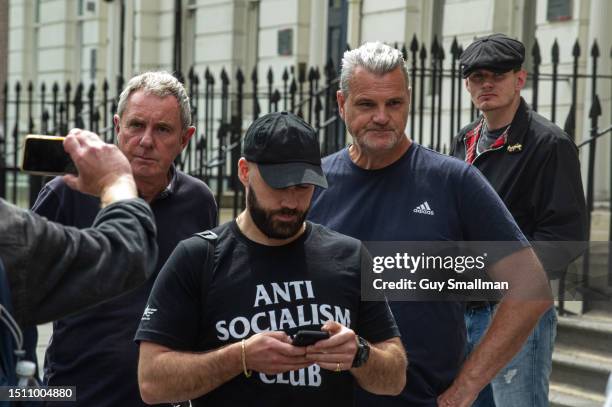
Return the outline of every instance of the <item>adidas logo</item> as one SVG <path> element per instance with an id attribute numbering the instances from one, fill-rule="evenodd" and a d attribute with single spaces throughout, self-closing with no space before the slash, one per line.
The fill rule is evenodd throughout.
<path id="1" fill-rule="evenodd" d="M 424 214 L 433 216 L 435 214 L 433 210 L 430 207 L 427 201 L 426 201 L 412 210 L 414 211 L 412 212 L 417 213 Z"/>

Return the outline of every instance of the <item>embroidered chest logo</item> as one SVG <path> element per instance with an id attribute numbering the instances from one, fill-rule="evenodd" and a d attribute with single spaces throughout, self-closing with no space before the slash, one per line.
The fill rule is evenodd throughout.
<path id="1" fill-rule="evenodd" d="M 414 211 L 412 212 L 416 213 L 428 215 L 433 216 L 435 215 L 435 212 L 432 210 L 427 201 L 426 201 L 412 210 Z"/>

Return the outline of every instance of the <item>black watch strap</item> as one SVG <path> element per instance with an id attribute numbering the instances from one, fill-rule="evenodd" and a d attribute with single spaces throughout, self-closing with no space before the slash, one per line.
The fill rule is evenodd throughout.
<path id="1" fill-rule="evenodd" d="M 355 368 L 363 366 L 367 361 L 369 357 L 370 351 L 370 346 L 368 342 L 364 338 L 357 336 L 357 350 L 351 367 Z"/>

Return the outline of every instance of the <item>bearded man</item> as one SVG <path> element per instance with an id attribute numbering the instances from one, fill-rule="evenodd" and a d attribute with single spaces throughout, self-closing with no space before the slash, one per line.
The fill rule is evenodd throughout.
<path id="1" fill-rule="evenodd" d="M 140 345 L 139 380 L 142 399 L 149 404 L 190 400 L 193 406 L 222 405 L 310 406 L 315 405 L 353 406 L 354 383 L 372 393 L 391 395 L 400 393 L 405 383 L 406 358 L 397 327 L 386 301 L 361 302 L 361 264 L 367 264 L 369 256 L 359 241 L 305 220 L 316 185 L 325 189 L 327 182 L 322 172 L 319 146 L 314 129 L 292 113 L 280 112 L 261 117 L 250 126 L 245 137 L 243 155 L 238 164 L 239 179 L 246 188 L 247 208 L 233 221 L 180 243 L 162 270 L 155 284 L 136 337 Z M 303 329 L 326 331 L 329 337 L 309 346 L 296 346 L 289 336 Z"/>

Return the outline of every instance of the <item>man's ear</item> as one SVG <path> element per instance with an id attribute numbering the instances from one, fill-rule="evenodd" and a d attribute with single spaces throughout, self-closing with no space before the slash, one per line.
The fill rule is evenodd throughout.
<path id="1" fill-rule="evenodd" d="M 115 129 L 115 133 L 117 134 L 117 139 L 119 139 L 120 127 L 120 119 L 118 115 L 116 113 L 113 117 L 113 121 Z"/>
<path id="2" fill-rule="evenodd" d="M 408 101 L 408 112 L 410 113 L 412 106 L 412 88 L 410 85 L 407 89 Z"/>
<path id="3" fill-rule="evenodd" d="M 344 120 L 345 120 L 345 112 L 344 107 L 346 102 L 346 98 L 341 90 L 338 90 L 336 94 L 337 102 L 339 110 L 340 117 Z"/>
<path id="4" fill-rule="evenodd" d="M 517 72 L 516 90 L 518 91 L 522 90 L 526 83 L 527 76 L 527 72 L 525 69 L 521 69 L 521 70 Z"/>
<path id="5" fill-rule="evenodd" d="M 249 178 L 249 164 L 247 160 L 243 157 L 241 157 L 238 162 L 238 178 L 245 188 L 247 187 Z"/>
<path id="6" fill-rule="evenodd" d="M 193 126 L 189 126 L 186 130 L 182 132 L 181 137 L 181 150 L 185 148 L 190 140 L 193 136 L 195 134 L 196 128 Z"/>

